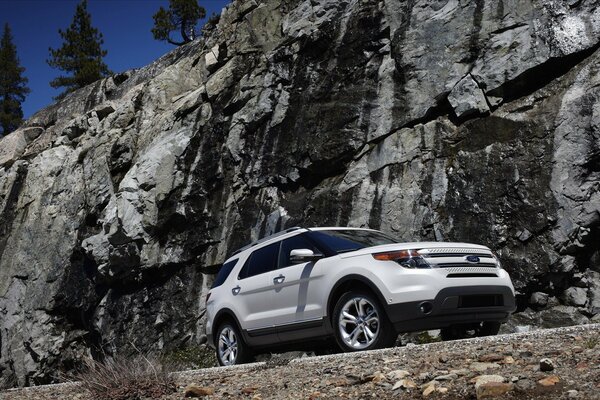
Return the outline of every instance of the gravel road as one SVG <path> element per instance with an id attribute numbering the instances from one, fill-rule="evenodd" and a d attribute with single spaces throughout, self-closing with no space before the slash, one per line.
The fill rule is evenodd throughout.
<path id="1" fill-rule="evenodd" d="M 367 352 L 303 358 L 290 360 L 283 357 L 273 357 L 271 361 L 234 367 L 213 368 L 175 373 L 178 391 L 162 399 L 181 399 L 185 396 L 212 399 L 226 398 L 271 399 L 435 399 L 600 399 L 600 324 L 594 324 L 456 341 L 406 346 Z M 37 399 L 85 399 L 90 398 L 77 383 L 30 388 L 0 393 L 0 398 L 8 400 Z"/>

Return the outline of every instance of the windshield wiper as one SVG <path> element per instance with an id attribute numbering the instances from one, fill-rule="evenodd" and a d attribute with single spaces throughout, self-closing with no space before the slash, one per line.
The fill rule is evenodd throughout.
<path id="1" fill-rule="evenodd" d="M 337 252 L 338 254 L 350 252 L 362 249 L 360 248 L 349 248 L 351 249 L 347 249 L 339 250 Z"/>

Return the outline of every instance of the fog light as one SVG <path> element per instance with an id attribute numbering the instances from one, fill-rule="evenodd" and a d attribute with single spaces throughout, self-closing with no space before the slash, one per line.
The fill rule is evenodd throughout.
<path id="1" fill-rule="evenodd" d="M 433 306 L 430 302 L 424 302 L 419 305 L 419 310 L 424 314 L 428 314 L 432 312 Z"/>

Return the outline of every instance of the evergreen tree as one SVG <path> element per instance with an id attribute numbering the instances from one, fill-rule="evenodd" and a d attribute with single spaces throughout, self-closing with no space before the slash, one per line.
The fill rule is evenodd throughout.
<path id="1" fill-rule="evenodd" d="M 181 45 L 190 42 L 197 37 L 196 27 L 198 20 L 203 19 L 206 15 L 205 9 L 198 4 L 197 0 L 169 0 L 169 9 L 165 10 L 162 6 L 153 17 L 154 21 L 154 26 L 151 30 L 155 39 L 168 42 L 174 45 Z M 172 31 L 179 31 L 182 39 L 179 41 L 173 40 L 170 35 Z"/>
<path id="2" fill-rule="evenodd" d="M 46 61 L 50 66 L 71 74 L 70 76 L 60 76 L 51 81 L 49 85 L 54 88 L 65 87 L 65 91 L 56 98 L 61 98 L 66 94 L 112 74 L 103 60 L 108 51 L 102 49 L 103 41 L 103 36 L 91 23 L 91 17 L 87 10 L 87 0 L 82 0 L 77 6 L 73 20 L 69 28 L 64 31 L 59 29 L 59 33 L 64 41 L 59 49 L 49 49 L 51 58 Z"/>
<path id="3" fill-rule="evenodd" d="M 22 75 L 26 68 L 20 66 L 16 48 L 11 33 L 10 27 L 7 23 L 4 28 L 3 36 L 0 40 L 0 136 L 5 135 L 15 130 L 23 121 L 23 113 L 21 105 L 27 95 L 30 91 L 27 85 L 28 79 Z"/>

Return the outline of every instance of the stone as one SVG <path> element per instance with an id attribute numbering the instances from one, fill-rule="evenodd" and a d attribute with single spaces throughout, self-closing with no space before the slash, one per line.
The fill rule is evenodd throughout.
<path id="1" fill-rule="evenodd" d="M 235 70 L 237 67 L 238 59 L 234 57 L 228 61 L 225 65 L 218 69 L 209 79 L 206 83 L 206 91 L 209 99 L 213 99 L 220 93 L 224 90 L 230 88 L 235 82 Z"/>
<path id="2" fill-rule="evenodd" d="M 514 358 L 511 356 L 506 356 L 505 358 L 504 356 L 503 363 L 506 364 L 514 364 L 515 362 Z"/>
<path id="3" fill-rule="evenodd" d="M 475 114 L 479 114 L 489 112 L 489 108 L 484 94 L 475 81 L 472 76 L 468 75 L 458 82 L 456 86 L 452 90 L 448 96 L 448 100 L 452 106 L 457 117 L 460 118 Z"/>
<path id="4" fill-rule="evenodd" d="M 541 292 L 536 292 L 532 293 L 529 299 L 529 304 L 535 307 L 541 308 L 545 307 L 548 303 L 548 301 L 549 295 L 545 293 Z"/>
<path id="5" fill-rule="evenodd" d="M 477 387 L 476 392 L 476 396 L 478 400 L 491 399 L 497 398 L 513 390 L 513 384 L 509 383 L 495 382 L 486 382 Z"/>
<path id="6" fill-rule="evenodd" d="M 480 386 L 487 383 L 492 382 L 504 382 L 505 378 L 499 375 L 480 375 L 470 380 L 472 381 L 469 382 L 475 383 L 475 387 L 476 389 Z"/>
<path id="7" fill-rule="evenodd" d="M 14 163 L 24 152 L 27 145 L 27 141 L 24 132 L 19 130 L 1 138 L 0 139 L 0 166 L 2 166 Z"/>
<path id="8" fill-rule="evenodd" d="M 205 55 L 205 65 L 206 67 L 209 71 L 213 71 L 217 65 L 219 61 L 219 45 L 214 45 Z"/>
<path id="9" fill-rule="evenodd" d="M 432 384 L 428 386 L 423 390 L 422 395 L 423 397 L 427 397 L 429 396 L 436 391 L 436 385 L 434 384 Z"/>
<path id="10" fill-rule="evenodd" d="M 395 370 L 388 373 L 387 376 L 388 379 L 394 381 L 402 379 L 410 375 L 411 375 L 411 373 L 405 370 Z"/>
<path id="11" fill-rule="evenodd" d="M 401 379 L 395 383 L 392 388 L 392 390 L 395 390 L 400 388 L 403 389 L 411 389 L 417 387 L 416 383 L 410 379 Z"/>
<path id="12" fill-rule="evenodd" d="M 477 361 L 484 362 L 496 362 L 504 360 L 504 356 L 500 354 L 494 353 L 488 353 L 490 354 L 485 354 L 479 357 Z"/>
<path id="13" fill-rule="evenodd" d="M 211 387 L 198 386 L 193 384 L 189 384 L 191 385 L 186 386 L 184 390 L 184 397 L 188 398 L 189 397 L 201 397 L 210 396 L 214 394 L 215 393 L 215 389 Z"/>
<path id="14" fill-rule="evenodd" d="M 33 127 L 28 127 L 22 128 L 22 130 L 25 140 L 28 144 L 32 142 L 36 139 L 44 132 L 44 128 L 35 126 Z"/>
<path id="15" fill-rule="evenodd" d="M 451 381 L 459 377 L 457 376 L 459 375 L 452 373 L 448 374 L 445 374 L 434 377 L 434 380 L 439 381 Z"/>
<path id="16" fill-rule="evenodd" d="M 553 386 L 559 382 L 560 382 L 560 378 L 556 375 L 552 375 L 545 378 L 538 380 L 538 384 L 544 387 L 546 387 Z"/>
<path id="17" fill-rule="evenodd" d="M 541 358 L 539 365 L 540 371 L 545 372 L 553 371 L 555 367 L 553 362 L 552 359 L 548 358 L 543 358 L 542 360 Z"/>
<path id="18" fill-rule="evenodd" d="M 377 383 L 382 382 L 386 380 L 386 375 L 378 371 L 379 372 L 376 372 L 372 375 L 368 377 L 369 379 L 375 383 Z"/>
<path id="19" fill-rule="evenodd" d="M 579 392 L 576 390 L 572 389 L 567 391 L 567 397 L 570 398 L 578 398 L 579 396 Z"/>
<path id="20" fill-rule="evenodd" d="M 563 292 L 563 298 L 566 304 L 569 305 L 584 307 L 587 302 L 587 292 L 585 289 L 577 287 L 571 287 Z"/>

